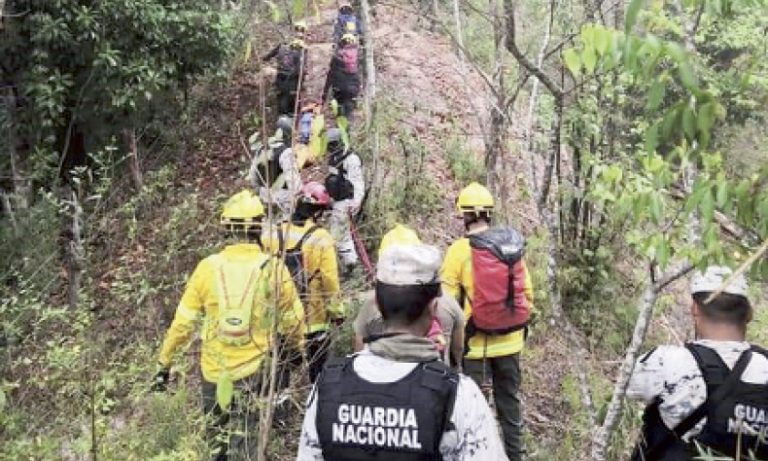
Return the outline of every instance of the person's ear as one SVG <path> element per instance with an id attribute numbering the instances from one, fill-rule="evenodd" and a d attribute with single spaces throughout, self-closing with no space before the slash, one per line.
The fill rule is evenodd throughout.
<path id="1" fill-rule="evenodd" d="M 699 317 L 700 315 L 700 309 L 701 309 L 697 302 L 694 300 L 692 300 L 690 310 L 691 316 L 695 319 Z"/>
<path id="2" fill-rule="evenodd" d="M 434 298 L 430 303 L 429 308 L 430 317 L 434 317 L 436 315 L 438 298 Z"/>

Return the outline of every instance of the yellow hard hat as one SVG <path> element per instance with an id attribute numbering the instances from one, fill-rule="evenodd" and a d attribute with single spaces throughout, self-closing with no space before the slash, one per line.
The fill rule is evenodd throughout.
<path id="1" fill-rule="evenodd" d="M 307 24 L 306 21 L 302 20 L 297 20 L 293 25 L 294 31 L 301 32 L 306 32 L 307 28 Z"/>
<path id="2" fill-rule="evenodd" d="M 403 245 L 420 244 L 421 242 L 419 236 L 415 231 L 404 225 L 399 223 L 384 235 L 381 241 L 378 252 L 379 259 L 386 249 L 393 245 Z"/>
<path id="3" fill-rule="evenodd" d="M 250 225 L 259 224 L 265 215 L 265 210 L 260 198 L 249 190 L 243 190 L 228 199 L 223 208 L 220 223 L 225 226 L 241 226 L 245 227 Z"/>
<path id="4" fill-rule="evenodd" d="M 358 39 L 356 35 L 351 33 L 344 33 L 341 38 L 341 42 L 345 44 L 354 44 L 358 43 Z"/>
<path id="5" fill-rule="evenodd" d="M 290 42 L 290 47 L 292 48 L 296 48 L 301 49 L 306 48 L 306 44 L 305 44 L 304 40 L 297 38 Z"/>
<path id="6" fill-rule="evenodd" d="M 493 210 L 494 206 L 494 200 L 489 190 L 484 186 L 476 182 L 472 182 L 459 193 L 457 200 L 457 208 L 460 213 L 473 212 L 489 212 Z"/>

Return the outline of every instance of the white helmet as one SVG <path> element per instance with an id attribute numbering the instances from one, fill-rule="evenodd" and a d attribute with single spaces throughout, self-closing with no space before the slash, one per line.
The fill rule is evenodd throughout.
<path id="1" fill-rule="evenodd" d="M 708 266 L 704 272 L 696 271 L 691 280 L 691 294 L 706 292 L 717 292 L 734 272 L 730 268 L 723 266 Z M 723 289 L 723 293 L 725 293 L 747 297 L 747 281 L 743 274 L 740 274 Z"/>

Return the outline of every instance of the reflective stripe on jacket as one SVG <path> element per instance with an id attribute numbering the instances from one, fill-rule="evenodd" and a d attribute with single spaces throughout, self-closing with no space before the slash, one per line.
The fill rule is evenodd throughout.
<path id="1" fill-rule="evenodd" d="M 472 270 L 471 249 L 468 238 L 463 237 L 452 244 L 447 250 L 441 270 L 442 285 L 444 292 L 454 297 L 461 303 L 463 290 L 464 302 L 463 308 L 466 320 L 470 318 L 472 311 L 471 300 L 474 294 L 474 284 Z M 498 357 L 515 354 L 521 351 L 524 345 L 524 331 L 521 330 L 502 335 L 487 335 L 477 331 L 469 340 L 465 357 L 469 359 L 477 359 Z M 533 307 L 533 289 L 529 271 L 523 262 L 525 274 L 525 294 Z"/>
<path id="2" fill-rule="evenodd" d="M 169 366 L 176 351 L 191 339 L 198 325 L 202 323 L 201 371 L 206 381 L 215 383 L 223 371 L 227 371 L 234 381 L 256 373 L 270 348 L 271 326 L 271 313 L 276 311 L 278 315 L 278 332 L 287 337 L 294 346 L 301 348 L 305 331 L 302 306 L 287 268 L 279 260 L 273 259 L 261 270 L 266 271 L 268 292 L 255 305 L 252 314 L 251 341 L 241 346 L 225 345 L 217 336 L 217 326 L 219 297 L 217 291 L 217 261 L 239 261 L 247 260 L 262 261 L 264 254 L 257 244 L 236 244 L 228 246 L 218 254 L 204 259 L 197 266 L 189 280 L 174 318 L 161 347 L 159 361 L 163 366 Z M 276 303 L 272 298 L 276 293 L 280 296 Z"/>
<path id="3" fill-rule="evenodd" d="M 306 309 L 307 334 L 327 330 L 329 326 L 329 320 L 346 316 L 344 306 L 340 299 L 340 285 L 338 273 L 338 267 L 335 243 L 329 232 L 323 228 L 317 228 L 305 241 L 302 248 L 303 260 L 303 266 L 309 279 L 307 299 L 302 300 Z M 288 223 L 281 223 L 281 229 L 287 250 L 293 248 L 302 237 L 316 224 L 310 219 L 300 226 Z M 279 250 L 279 241 L 276 232 L 272 230 L 265 230 L 263 237 L 264 247 L 276 255 Z"/>

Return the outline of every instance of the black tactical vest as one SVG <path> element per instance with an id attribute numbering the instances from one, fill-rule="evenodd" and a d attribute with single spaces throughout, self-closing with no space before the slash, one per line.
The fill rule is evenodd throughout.
<path id="1" fill-rule="evenodd" d="M 632 456 L 632 461 L 688 461 L 699 455 L 694 443 L 685 444 L 680 438 L 706 416 L 707 420 L 702 430 L 694 439 L 696 443 L 712 451 L 734 457 L 739 443 L 743 459 L 750 459 L 749 454 L 754 453 L 756 459 L 768 459 L 768 383 L 756 384 L 743 382 L 740 378 L 753 355 L 757 353 L 768 357 L 768 351 L 754 346 L 743 353 L 731 371 L 716 352 L 703 345 L 690 343 L 686 345 L 696 360 L 707 386 L 707 401 L 673 429 L 668 429 L 662 420 L 658 409 L 660 402 L 654 402 L 646 408 L 643 418 L 643 435 Z"/>
<path id="2" fill-rule="evenodd" d="M 359 377 L 353 370 L 354 357 L 331 359 L 326 365 L 317 383 L 317 410 L 316 425 L 324 459 L 328 461 L 422 461 L 442 459 L 439 449 L 440 439 L 450 424 L 458 381 L 458 374 L 439 361 L 422 363 L 400 381 L 389 383 L 371 383 Z"/>

